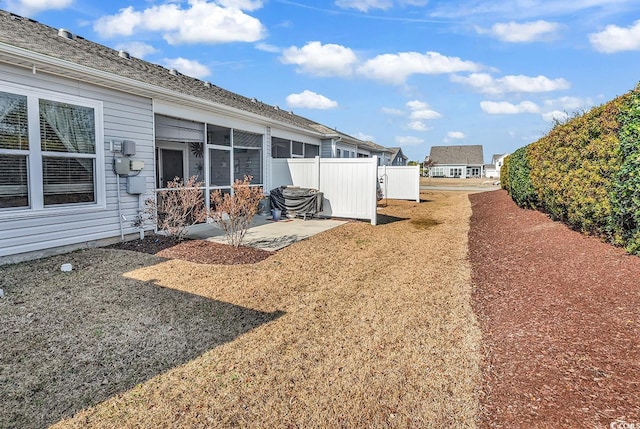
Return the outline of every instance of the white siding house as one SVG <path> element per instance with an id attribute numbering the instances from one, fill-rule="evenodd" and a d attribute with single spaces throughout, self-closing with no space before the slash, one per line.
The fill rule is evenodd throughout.
<path id="1" fill-rule="evenodd" d="M 500 172 L 501 168 L 504 163 L 504 158 L 510 154 L 506 153 L 504 154 L 494 154 L 492 157 L 492 164 L 486 164 L 484 169 L 485 173 L 484 172 L 485 177 L 489 178 L 493 178 L 500 179 Z"/>
<path id="2" fill-rule="evenodd" d="M 276 158 L 353 157 L 372 157 L 372 147 L 365 142 L 295 114 L 225 90 L 214 85 L 130 56 L 74 35 L 4 11 L 0 11 L 0 199 L 0 264 L 34 258 L 81 247 L 94 246 L 138 236 L 143 232 L 132 225 L 145 200 L 164 188 L 174 178 L 197 177 L 207 198 L 213 189 L 229 190 L 234 180 L 250 174 L 253 185 L 271 189 L 271 159 Z"/>
<path id="3" fill-rule="evenodd" d="M 483 150 L 482 145 L 458 145 L 456 146 L 433 146 L 430 151 L 430 155 L 425 160 L 425 164 L 428 165 L 430 177 L 460 178 L 478 178 L 483 176 L 484 163 L 483 162 Z"/>
<path id="4" fill-rule="evenodd" d="M 328 138 L 310 120 L 222 89 L 216 86 L 132 57 L 74 35 L 0 10 L 0 179 L 0 264 L 39 257 L 48 254 L 135 237 L 142 233 L 132 225 L 144 201 L 173 178 L 197 175 L 208 197 L 210 189 L 228 189 L 234 180 L 248 174 L 253 175 L 253 183 L 269 188 L 268 180 L 272 143 L 286 141 L 292 156 L 319 156 L 321 143 Z"/>

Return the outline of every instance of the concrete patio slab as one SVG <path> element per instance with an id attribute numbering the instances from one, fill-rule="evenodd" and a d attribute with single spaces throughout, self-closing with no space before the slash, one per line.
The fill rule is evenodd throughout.
<path id="1" fill-rule="evenodd" d="M 270 216 L 255 216 L 251 226 L 246 233 L 242 244 L 265 250 L 273 251 L 281 249 L 296 242 L 341 225 L 347 222 L 343 220 L 329 219 L 283 219 L 279 221 L 273 221 Z M 202 239 L 222 243 L 227 243 L 224 232 L 213 224 L 199 224 L 192 227 L 187 235 L 188 238 Z"/>

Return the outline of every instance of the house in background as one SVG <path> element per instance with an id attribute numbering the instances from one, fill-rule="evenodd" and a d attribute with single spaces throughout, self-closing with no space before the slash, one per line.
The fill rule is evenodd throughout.
<path id="1" fill-rule="evenodd" d="M 408 161 L 408 157 L 407 156 L 403 154 L 402 149 L 399 147 L 393 147 L 388 149 L 392 152 L 390 156 L 391 160 L 390 165 L 393 166 L 406 166 Z"/>
<path id="2" fill-rule="evenodd" d="M 387 148 L 370 141 L 365 142 L 369 148 L 370 152 L 372 156 L 378 156 L 378 166 L 387 166 L 391 165 L 393 151 L 389 148 Z"/>
<path id="3" fill-rule="evenodd" d="M 500 179 L 500 171 L 502 166 L 504 162 L 504 158 L 510 154 L 506 153 L 504 154 L 494 154 L 492 157 L 492 163 L 484 165 L 484 172 L 485 170 L 484 176 L 488 178 L 495 178 Z"/>
<path id="4" fill-rule="evenodd" d="M 56 29 L 5 11 L 0 11 L 0 172 L 0 263 L 12 262 L 135 237 L 142 231 L 130 221 L 139 214 L 145 199 L 166 188 L 169 180 L 197 175 L 208 205 L 210 192 L 216 189 L 229 191 L 234 181 L 250 174 L 252 185 L 271 190 L 271 159 L 282 157 L 368 157 L 376 147 L 296 114 L 223 89 L 212 84 L 142 60 L 85 39 L 63 29 Z"/>
<path id="5" fill-rule="evenodd" d="M 483 160 L 483 149 L 482 145 L 458 145 L 456 146 L 432 146 L 429 155 L 425 160 L 425 164 L 428 165 L 429 173 L 429 177 L 458 178 L 479 178 L 483 176 L 484 163 Z"/>

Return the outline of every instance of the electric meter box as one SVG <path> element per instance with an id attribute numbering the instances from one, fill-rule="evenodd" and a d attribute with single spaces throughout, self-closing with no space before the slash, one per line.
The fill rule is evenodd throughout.
<path id="1" fill-rule="evenodd" d="M 137 195 L 145 193 L 146 189 L 146 178 L 139 176 L 132 176 L 127 178 L 127 193 Z"/>
<path id="2" fill-rule="evenodd" d="M 121 145 L 121 150 L 122 154 L 126 156 L 135 155 L 136 151 L 136 146 L 134 141 L 124 140 Z"/>
<path id="3" fill-rule="evenodd" d="M 127 158 L 119 157 L 115 157 L 114 160 L 114 170 L 116 174 L 121 175 L 125 175 L 129 174 L 130 170 L 130 160 Z"/>
<path id="4" fill-rule="evenodd" d="M 139 171 L 143 170 L 144 166 L 144 161 L 142 160 L 130 160 L 130 170 L 133 171 Z"/>

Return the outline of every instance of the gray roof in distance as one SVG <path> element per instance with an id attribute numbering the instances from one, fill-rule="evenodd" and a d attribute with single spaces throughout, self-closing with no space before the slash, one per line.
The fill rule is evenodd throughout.
<path id="1" fill-rule="evenodd" d="M 482 145 L 459 145 L 455 146 L 432 146 L 431 149 L 429 158 L 435 162 L 435 164 L 450 165 L 483 165 L 483 149 Z"/>

